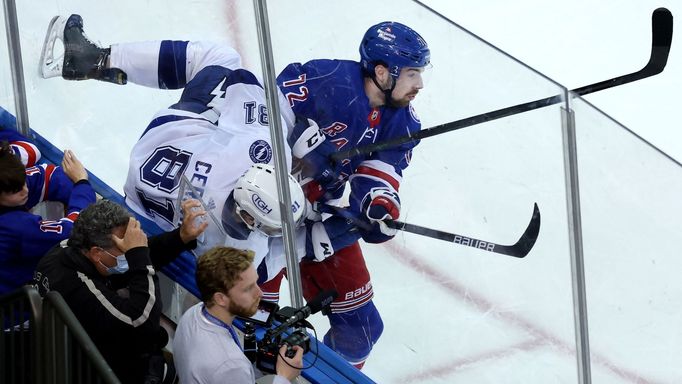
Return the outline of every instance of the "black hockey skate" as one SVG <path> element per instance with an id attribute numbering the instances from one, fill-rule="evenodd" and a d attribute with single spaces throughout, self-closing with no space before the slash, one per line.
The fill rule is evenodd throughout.
<path id="1" fill-rule="evenodd" d="M 89 40 L 83 31 L 83 21 L 80 15 L 73 14 L 69 17 L 55 16 L 50 22 L 42 50 L 40 61 L 40 70 L 43 78 L 61 76 L 68 80 L 79 80 L 94 79 L 119 84 L 127 84 L 127 74 L 118 68 L 107 68 L 107 63 L 110 53 L 110 48 L 102 48 Z M 63 56 L 54 58 L 54 46 L 57 39 L 61 40 L 64 46 Z"/>

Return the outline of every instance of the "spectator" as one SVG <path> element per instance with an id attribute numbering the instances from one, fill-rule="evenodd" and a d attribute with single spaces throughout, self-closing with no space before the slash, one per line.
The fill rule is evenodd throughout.
<path id="1" fill-rule="evenodd" d="M 167 335 L 160 325 L 161 308 L 157 269 L 171 261 L 182 252 L 196 246 L 196 238 L 206 227 L 205 223 L 195 226 L 193 221 L 206 213 L 201 209 L 191 210 L 200 207 L 199 201 L 191 200 L 184 202 L 182 207 L 185 218 L 180 228 L 148 239 L 140 227 L 140 223 L 124 208 L 108 200 L 101 200 L 85 209 L 76 223 L 68 241 L 52 248 L 38 264 L 34 281 L 42 295 L 51 290 L 59 292 L 81 323 L 115 373 L 123 383 L 131 384 L 160 382 L 163 375 L 163 359 L 161 351 L 167 341 Z"/>
<path id="2" fill-rule="evenodd" d="M 28 157 L 28 164 L 36 163 L 35 152 L 27 151 L 18 151 L 17 148 L 31 148 L 27 146 L 18 146 L 14 140 L 13 145 L 3 142 L 0 147 L 0 294 L 8 293 L 31 281 L 35 267 L 40 259 L 52 247 L 69 236 L 74 222 L 82 209 L 95 201 L 95 194 L 88 181 L 87 171 L 70 149 L 65 151 L 61 167 L 45 164 L 25 168 L 20 156 L 26 153 L 35 154 Z M 65 205 L 65 216 L 57 220 L 46 220 L 28 211 L 42 201 L 58 201 Z"/>
<path id="3" fill-rule="evenodd" d="M 235 316 L 250 317 L 256 313 L 262 294 L 257 284 L 257 273 L 253 265 L 254 252 L 226 247 L 215 247 L 199 258 L 197 262 L 196 279 L 203 303 L 199 303 L 190 308 L 181 318 L 174 337 L 173 348 L 176 367 L 181 383 L 201 383 L 205 384 L 232 383 L 254 383 L 256 378 L 252 363 L 244 354 L 240 342 L 232 325 Z M 295 345 L 296 355 L 292 358 L 285 357 L 286 346 L 281 346 L 276 366 L 277 375 L 274 379 L 274 384 L 287 383 L 299 375 L 302 364 L 303 349 Z"/>

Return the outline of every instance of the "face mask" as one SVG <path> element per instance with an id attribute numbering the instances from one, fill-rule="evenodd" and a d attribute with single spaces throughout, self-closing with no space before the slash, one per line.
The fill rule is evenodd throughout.
<path id="1" fill-rule="evenodd" d="M 101 265 L 105 268 L 108 275 L 117 274 L 122 274 L 128 271 L 129 267 L 126 259 L 124 254 L 117 256 L 115 256 L 103 249 L 102 249 L 105 253 L 112 257 L 116 259 L 117 263 L 116 266 L 108 267 L 99 261 Z"/>

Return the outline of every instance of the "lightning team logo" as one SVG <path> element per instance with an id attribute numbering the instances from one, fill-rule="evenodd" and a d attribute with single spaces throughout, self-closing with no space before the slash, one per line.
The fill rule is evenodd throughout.
<path id="1" fill-rule="evenodd" d="M 251 160 L 255 163 L 269 163 L 272 158 L 272 149 L 269 143 L 263 140 L 257 140 L 251 144 L 249 149 L 249 153 Z"/>

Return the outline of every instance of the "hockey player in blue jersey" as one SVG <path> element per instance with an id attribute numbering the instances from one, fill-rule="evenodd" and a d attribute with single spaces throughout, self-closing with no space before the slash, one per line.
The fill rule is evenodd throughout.
<path id="1" fill-rule="evenodd" d="M 38 262 L 48 250 L 69 236 L 74 222 L 82 209 L 95 201 L 95 194 L 88 181 L 87 171 L 71 151 L 65 150 L 61 168 L 50 164 L 35 165 L 39 158 L 39 152 L 30 150 L 35 146 L 17 133 L 3 132 L 2 137 L 13 138 L 11 147 L 5 140 L 0 145 L 0 295 L 18 288 L 32 280 L 34 270 Z M 28 211 L 42 201 L 54 201 L 63 202 L 65 209 L 65 216 L 56 220 L 46 220 Z"/>
<path id="2" fill-rule="evenodd" d="M 331 153 L 372 143 L 377 143 L 418 131 L 422 126 L 410 103 L 423 87 L 422 74 L 430 65 L 430 51 L 425 41 L 417 32 L 398 22 L 383 22 L 368 28 L 359 47 L 361 62 L 342 60 L 313 60 L 304 64 L 294 63 L 287 66 L 278 77 L 278 83 L 298 121 L 289 138 L 293 156 L 301 161 L 302 177 L 314 179 L 304 186 L 309 200 L 324 204 L 337 204 L 348 186 L 350 190 L 349 211 L 369 224 L 363 228 L 340 216 L 325 214 L 317 221 L 308 221 L 307 255 L 301 263 L 301 273 L 305 297 L 309 299 L 321 290 L 335 288 L 340 296 L 331 304 L 330 329 L 323 342 L 360 369 L 383 330 L 382 320 L 372 301 L 373 291 L 369 274 L 358 242 L 360 238 L 371 243 L 380 243 L 391 239 L 396 233 L 381 220 L 398 218 L 400 211 L 399 189 L 403 171 L 409 164 L 414 143 L 404 144 L 398 147 L 344 159 L 334 165 L 328 158 Z"/>

